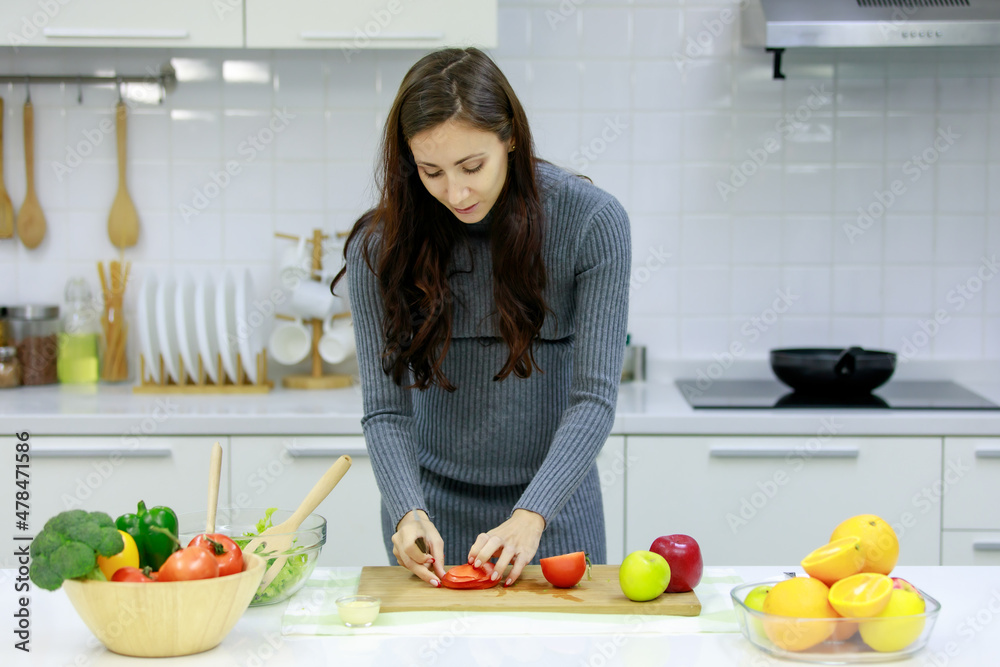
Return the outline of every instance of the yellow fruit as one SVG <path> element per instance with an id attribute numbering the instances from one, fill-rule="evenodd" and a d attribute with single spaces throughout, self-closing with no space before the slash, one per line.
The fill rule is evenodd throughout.
<path id="1" fill-rule="evenodd" d="M 876 616 L 880 619 L 860 622 L 860 632 L 862 640 L 875 651 L 884 652 L 901 651 L 918 639 L 924 628 L 925 622 L 925 602 L 919 594 L 902 589 L 893 589 L 887 606 Z"/>
<path id="2" fill-rule="evenodd" d="M 899 553 L 899 546 L 898 539 L 893 529 L 886 521 L 875 515 L 867 514 L 849 518 L 836 527 L 830 538 L 831 542 L 842 538 L 854 536 L 859 538 L 861 542 L 861 552 L 866 560 L 861 572 L 872 572 L 888 575 L 896 565 Z"/>
<path id="3" fill-rule="evenodd" d="M 836 582 L 830 587 L 829 600 L 834 609 L 842 616 L 854 618 L 874 617 L 884 610 L 888 604 L 893 590 L 893 580 L 884 575 L 875 573 L 859 573 Z"/>
<path id="4" fill-rule="evenodd" d="M 764 613 L 780 616 L 793 617 L 788 620 L 768 618 L 764 619 L 764 630 L 770 640 L 779 648 L 790 651 L 801 651 L 806 650 L 828 639 L 834 631 L 834 622 L 825 619 L 832 619 L 838 616 L 836 612 L 829 604 L 828 597 L 829 589 L 822 581 L 811 577 L 797 577 L 774 584 L 764 601 L 763 608 Z"/>
<path id="5" fill-rule="evenodd" d="M 109 557 L 97 556 L 97 564 L 106 578 L 110 581 L 115 572 L 122 567 L 139 567 L 139 557 L 137 545 L 131 535 L 124 531 L 119 530 L 124 542 L 123 550 L 117 554 Z"/>
<path id="6" fill-rule="evenodd" d="M 856 535 L 835 540 L 813 551 L 801 561 L 801 565 L 807 574 L 818 579 L 829 587 L 839 580 L 860 572 L 865 564 L 865 559 L 861 552 L 861 540 Z"/>

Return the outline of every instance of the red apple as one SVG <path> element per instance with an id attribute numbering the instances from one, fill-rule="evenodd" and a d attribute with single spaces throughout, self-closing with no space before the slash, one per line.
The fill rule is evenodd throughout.
<path id="1" fill-rule="evenodd" d="M 922 595 L 918 589 L 909 582 L 901 578 L 893 577 L 892 580 L 894 589 L 899 589 L 908 591 L 917 595 L 922 598 Z"/>
<path id="2" fill-rule="evenodd" d="M 692 590 L 700 582 L 703 571 L 703 562 L 700 548 L 695 539 L 687 535 L 679 534 L 658 537 L 652 544 L 649 550 L 664 557 L 670 566 L 671 580 L 665 592 L 670 593 L 687 592 Z"/>

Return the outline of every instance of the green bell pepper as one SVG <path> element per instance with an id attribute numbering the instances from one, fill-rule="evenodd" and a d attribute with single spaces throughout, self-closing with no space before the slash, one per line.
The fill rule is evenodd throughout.
<path id="1" fill-rule="evenodd" d="M 123 514 L 115 522 L 117 528 L 126 532 L 133 537 L 138 548 L 141 568 L 148 566 L 157 571 L 171 554 L 179 548 L 179 533 L 177 516 L 172 509 L 164 506 L 158 506 L 147 510 L 144 501 L 139 501 L 136 514 Z"/>

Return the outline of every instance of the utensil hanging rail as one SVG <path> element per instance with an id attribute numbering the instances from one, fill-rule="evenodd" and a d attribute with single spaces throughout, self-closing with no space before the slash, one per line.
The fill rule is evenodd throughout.
<path id="1" fill-rule="evenodd" d="M 157 84 L 164 94 L 161 98 L 161 103 L 166 93 L 171 92 L 176 88 L 177 78 L 175 69 L 168 62 L 157 71 L 148 71 L 143 75 L 123 75 L 119 74 L 102 76 L 98 75 L 45 75 L 23 74 L 19 75 L 11 74 L 0 75 L 0 83 L 25 84 L 29 86 L 36 84 L 74 84 L 78 86 L 87 85 L 101 85 L 112 84 L 120 86 L 125 83 L 136 83 Z"/>

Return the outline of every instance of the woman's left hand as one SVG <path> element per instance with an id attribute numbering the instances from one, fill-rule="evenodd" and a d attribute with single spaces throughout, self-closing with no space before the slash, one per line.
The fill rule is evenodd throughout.
<path id="1" fill-rule="evenodd" d="M 539 514 L 523 509 L 516 509 L 508 520 L 486 533 L 481 533 L 469 552 L 468 562 L 478 568 L 482 563 L 490 560 L 493 556 L 498 555 L 498 559 L 494 567 L 493 580 L 499 579 L 509 563 L 513 563 L 513 567 L 503 586 L 509 586 L 517 580 L 526 564 L 530 562 L 536 553 L 545 524 L 544 518 Z"/>

